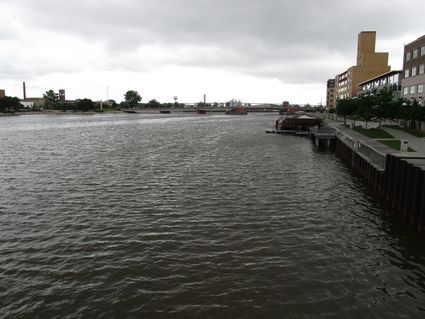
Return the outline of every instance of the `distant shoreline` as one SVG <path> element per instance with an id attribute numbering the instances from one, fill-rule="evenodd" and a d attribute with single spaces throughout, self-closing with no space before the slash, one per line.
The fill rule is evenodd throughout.
<path id="1" fill-rule="evenodd" d="M 56 110 L 50 111 L 32 111 L 26 112 L 4 113 L 0 113 L 0 117 L 7 116 L 35 115 L 85 115 L 108 114 L 160 114 L 160 111 L 166 110 L 172 113 L 197 113 L 199 109 L 193 108 L 164 108 L 146 109 L 128 109 L 111 111 L 101 112 L 95 112 L 91 111 L 85 112 L 81 111 L 75 112 L 65 112 Z M 226 108 L 202 108 L 208 113 L 224 113 L 226 110 Z M 260 109 L 252 110 L 252 109 L 248 111 L 251 113 L 264 113 L 275 113 L 279 111 L 270 109 Z"/>
<path id="2" fill-rule="evenodd" d="M 31 111 L 29 112 L 25 112 L 5 113 L 0 113 L 0 116 L 11 116 L 32 115 L 94 115 L 96 114 L 123 113 L 122 111 L 118 111 L 104 112 L 105 113 L 99 112 L 72 112 L 52 111 Z"/>

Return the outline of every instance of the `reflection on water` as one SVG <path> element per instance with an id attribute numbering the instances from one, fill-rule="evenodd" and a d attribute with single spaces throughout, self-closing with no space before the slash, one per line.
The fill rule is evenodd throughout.
<path id="1" fill-rule="evenodd" d="M 72 116 L 24 116 L 0 119 L 0 150 L 0 318 L 98 318 L 103 317 L 202 318 L 422 318 L 425 314 L 425 260 L 423 236 L 412 232 L 403 219 L 386 208 L 333 154 L 316 152 L 310 140 L 298 137 L 266 135 L 263 131 L 273 125 L 276 115 L 222 116 L 125 114 L 120 115 Z"/>

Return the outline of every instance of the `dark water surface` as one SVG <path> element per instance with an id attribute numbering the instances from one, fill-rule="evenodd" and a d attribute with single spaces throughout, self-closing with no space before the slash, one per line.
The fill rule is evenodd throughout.
<path id="1" fill-rule="evenodd" d="M 264 129 L 272 127 L 277 115 L 220 116 L 127 114 L 90 116 L 27 116 L 0 118 L 0 318 L 425 318 L 425 238 L 411 230 L 401 217 L 396 216 L 365 187 L 333 153 L 316 152 L 310 140 L 296 137 L 267 135 Z"/>

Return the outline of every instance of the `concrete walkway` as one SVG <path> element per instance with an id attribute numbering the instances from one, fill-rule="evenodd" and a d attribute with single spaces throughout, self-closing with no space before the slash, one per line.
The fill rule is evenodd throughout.
<path id="1" fill-rule="evenodd" d="M 421 155 L 425 156 L 425 138 L 418 138 L 410 134 L 400 130 L 385 127 L 381 126 L 380 128 L 385 131 L 392 135 L 395 139 L 404 140 L 408 140 L 408 146 L 415 150 L 417 155 Z M 378 127 L 378 122 L 368 122 L 368 128 L 373 128 Z M 356 121 L 356 125 L 360 125 L 366 127 L 365 122 L 360 121 Z M 327 121 L 332 122 L 336 124 L 342 124 L 332 119 L 324 118 Z M 347 124 L 351 123 L 353 122 L 347 119 Z M 414 154 L 416 153 L 411 153 Z"/>
<path id="2" fill-rule="evenodd" d="M 414 149 L 417 152 L 422 154 L 420 155 L 425 155 L 425 139 L 418 138 L 410 134 L 400 130 L 385 127 L 381 127 L 381 129 L 387 132 L 393 136 L 397 139 L 403 140 L 407 140 L 408 142 L 408 146 Z"/>

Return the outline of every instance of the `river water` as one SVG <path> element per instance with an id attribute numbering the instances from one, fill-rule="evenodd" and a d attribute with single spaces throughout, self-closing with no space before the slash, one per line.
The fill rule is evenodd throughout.
<path id="1" fill-rule="evenodd" d="M 265 130 L 272 127 L 277 116 L 270 114 L 251 114 L 245 116 L 206 115 L 113 114 L 86 116 L 25 116 L 0 118 L 0 318 L 425 318 L 425 237 L 412 230 L 403 218 L 391 211 L 332 152 L 318 152 L 308 138 L 265 134 Z"/>

